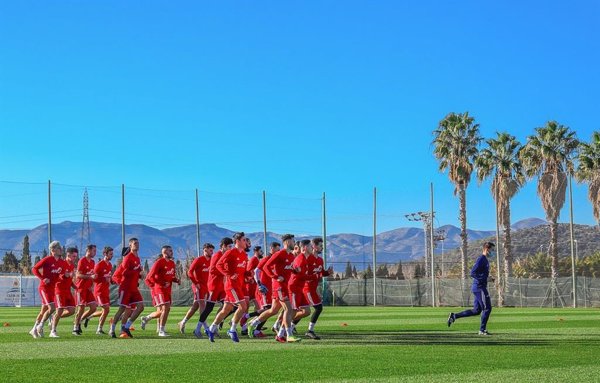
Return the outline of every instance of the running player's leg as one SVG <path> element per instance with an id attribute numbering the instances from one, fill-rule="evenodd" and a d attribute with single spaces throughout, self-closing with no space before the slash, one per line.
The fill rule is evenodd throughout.
<path id="1" fill-rule="evenodd" d="M 91 292 L 88 295 L 88 300 L 87 305 L 88 309 L 86 310 L 82 316 L 81 321 L 83 321 L 84 325 L 86 329 L 90 319 L 97 309 L 97 304 L 93 295 Z"/>
<path id="2" fill-rule="evenodd" d="M 161 314 L 159 320 L 160 325 L 159 330 L 159 336 L 168 336 L 165 329 L 168 318 L 170 312 L 171 304 L 171 294 L 170 290 L 165 291 L 160 294 L 163 302 L 161 309 Z"/>
<path id="3" fill-rule="evenodd" d="M 99 321 L 96 333 L 97 335 L 105 334 L 103 330 L 103 327 L 110 311 L 110 305 L 108 304 L 104 304 L 106 305 L 101 305 L 102 310 L 98 313 L 100 313 Z"/>
<path id="4" fill-rule="evenodd" d="M 41 300 L 41 306 L 40 311 L 37 316 L 33 328 L 28 332 L 33 338 L 37 338 L 43 336 L 43 322 L 44 318 L 47 318 L 46 312 L 51 309 L 50 305 L 51 301 L 53 303 L 55 299 L 53 291 L 50 291 L 41 284 L 38 290 Z M 38 329 L 41 323 L 42 327 L 42 333 L 40 336 Z M 49 294 L 52 293 L 52 296 Z"/>
<path id="5" fill-rule="evenodd" d="M 314 309 L 309 323 L 307 332 L 305 334 L 306 337 L 317 340 L 321 338 L 316 335 L 314 331 L 316 324 L 323 309 L 323 306 L 321 297 L 315 289 L 309 288 L 304 288 L 304 295 L 306 300 Z M 310 310 L 309 312 L 306 316 L 310 315 Z"/>
<path id="6" fill-rule="evenodd" d="M 226 302 L 223 307 L 218 313 L 215 317 L 212 323 L 209 328 L 209 332 L 213 334 L 213 335 L 218 331 L 219 325 L 230 313 L 234 308 L 234 306 L 232 303 Z"/>
<path id="7" fill-rule="evenodd" d="M 62 314 L 64 310 L 63 308 L 57 308 L 56 313 L 52 318 L 51 326 L 50 337 L 58 337 L 57 332 L 56 332 L 58 324 L 62 316 Z"/>
<path id="8" fill-rule="evenodd" d="M 178 324 L 179 329 L 182 334 L 185 332 L 185 325 L 193 316 L 199 309 L 200 307 L 199 301 L 194 300 L 193 304 L 192 305 L 188 310 L 184 316 L 184 317 Z M 202 313 L 202 310 L 199 312 Z"/>
<path id="9" fill-rule="evenodd" d="M 249 335 L 252 336 L 254 333 L 254 331 L 259 331 L 269 318 L 276 315 L 279 311 L 281 309 L 281 305 L 278 299 L 274 298 L 273 297 L 271 307 L 263 312 L 250 323 Z"/>
<path id="10" fill-rule="evenodd" d="M 206 327 L 205 321 L 202 321 L 199 319 L 193 332 L 193 333 L 197 338 L 201 338 L 202 334 L 203 328 L 207 328 Z M 198 305 L 198 312 L 200 313 L 199 317 L 201 317 L 207 304 L 205 300 L 201 299 L 200 301 L 194 303 Z"/>

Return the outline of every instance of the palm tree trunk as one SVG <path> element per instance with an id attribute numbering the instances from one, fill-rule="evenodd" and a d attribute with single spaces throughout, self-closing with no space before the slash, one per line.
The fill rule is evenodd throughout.
<path id="1" fill-rule="evenodd" d="M 467 277 L 467 259 L 468 243 L 467 232 L 466 199 L 466 191 L 464 185 L 460 185 L 459 195 L 460 207 L 459 218 L 461 225 L 461 235 L 460 233 L 461 241 L 461 276 L 464 281 Z"/>
<path id="2" fill-rule="evenodd" d="M 558 278 L 558 273 L 557 250 L 557 232 L 558 226 L 556 220 L 553 220 L 550 225 L 550 244 L 551 266 L 551 275 L 552 279 Z"/>
<path id="3" fill-rule="evenodd" d="M 504 272 L 505 280 L 512 276 L 512 247 L 510 219 L 510 201 L 506 207 L 506 212 L 505 210 L 506 218 L 504 228 L 504 241 L 503 245 L 504 249 Z"/>

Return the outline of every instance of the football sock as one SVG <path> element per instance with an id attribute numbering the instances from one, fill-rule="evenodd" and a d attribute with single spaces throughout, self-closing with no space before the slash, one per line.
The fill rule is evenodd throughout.
<path id="1" fill-rule="evenodd" d="M 213 302 L 207 302 L 204 310 L 201 314 L 199 320 L 204 323 L 212 311 L 215 305 L 215 303 Z"/>
<path id="2" fill-rule="evenodd" d="M 130 329 L 131 325 L 133 324 L 131 320 L 132 319 L 128 319 L 124 326 L 126 329 Z"/>
<path id="3" fill-rule="evenodd" d="M 287 335 L 288 337 L 293 336 L 293 329 L 290 325 L 289 329 L 288 327 L 286 331 L 287 333 Z"/>
<path id="4" fill-rule="evenodd" d="M 310 322 L 308 327 L 308 331 L 314 331 L 315 324 L 314 322 Z"/>
<path id="5" fill-rule="evenodd" d="M 230 330 L 232 332 L 236 332 L 237 330 L 237 325 L 234 321 L 234 323 L 232 323 Z"/>
<path id="6" fill-rule="evenodd" d="M 209 330 L 210 332 L 215 333 L 216 333 L 218 329 L 218 325 L 214 323 L 210 325 Z"/>
<path id="7" fill-rule="evenodd" d="M 316 323 L 323 309 L 322 303 L 318 305 L 314 306 L 314 311 L 311 317 L 311 322 Z"/>
<path id="8" fill-rule="evenodd" d="M 280 337 L 284 337 L 286 333 L 285 328 L 283 327 L 281 327 L 278 332 L 278 336 Z"/>
<path id="9" fill-rule="evenodd" d="M 202 322 L 198 321 L 195 331 L 198 332 L 200 332 L 201 331 L 203 327 L 207 327 Z"/>

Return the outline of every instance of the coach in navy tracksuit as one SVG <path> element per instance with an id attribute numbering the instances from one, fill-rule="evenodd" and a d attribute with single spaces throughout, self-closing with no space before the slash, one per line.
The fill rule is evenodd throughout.
<path id="1" fill-rule="evenodd" d="M 487 287 L 487 282 L 489 275 L 489 264 L 488 257 L 493 256 L 493 251 L 496 245 L 492 242 L 488 242 L 483 245 L 483 254 L 477 258 L 470 274 L 473 279 L 472 289 L 475 299 L 473 309 L 463 311 L 459 313 L 451 313 L 447 321 L 449 327 L 455 320 L 459 318 L 478 315 L 482 312 L 479 335 L 490 335 L 487 331 L 486 326 L 492 309 L 490 297 Z"/>

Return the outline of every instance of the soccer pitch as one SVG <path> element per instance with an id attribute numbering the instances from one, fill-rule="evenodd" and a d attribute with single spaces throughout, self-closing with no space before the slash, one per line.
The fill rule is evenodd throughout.
<path id="1" fill-rule="evenodd" d="M 193 337 L 194 320 L 189 322 L 186 336 L 176 332 L 176 324 L 187 308 L 173 308 L 167 330 L 173 336 L 165 339 L 156 337 L 154 321 L 143 332 L 137 323 L 133 339 L 116 339 L 95 335 L 96 317 L 81 337 L 71 336 L 71 318 L 64 318 L 58 329 L 60 339 L 47 338 L 33 339 L 28 333 L 39 309 L 33 308 L 0 308 L 0 323 L 5 324 L 0 330 L 0 382 L 58 382 L 71 381 L 94 382 L 246 382 L 287 382 L 291 381 L 350 382 L 479 382 L 483 381 L 514 382 L 595 382 L 600 380 L 600 317 L 597 309 L 527 309 L 505 308 L 493 310 L 488 326 L 491 336 L 477 336 L 478 318 L 462 318 L 448 329 L 446 320 L 451 308 L 344 307 L 325 307 L 316 329 L 323 339 L 319 341 L 305 339 L 296 344 L 279 344 L 270 336 L 264 339 L 248 339 L 243 337 L 237 345 L 225 337 L 214 342 Z M 307 322 L 299 324 L 299 333 L 304 334 Z"/>

